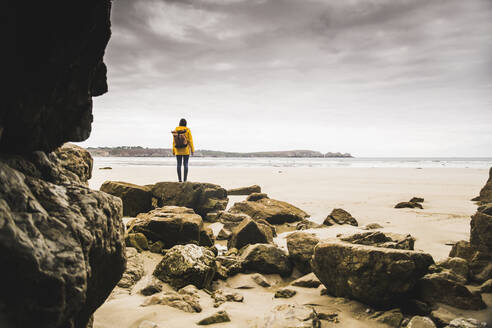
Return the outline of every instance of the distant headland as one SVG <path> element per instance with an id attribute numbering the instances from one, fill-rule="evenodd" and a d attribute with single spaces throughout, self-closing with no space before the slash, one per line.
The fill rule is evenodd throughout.
<path id="1" fill-rule="evenodd" d="M 229 152 L 209 150 L 197 150 L 193 155 L 197 157 L 292 157 L 305 158 L 309 157 L 318 158 L 352 158 L 352 154 L 346 153 L 334 152 L 322 153 L 318 151 L 306 150 L 269 151 L 261 152 Z M 168 148 L 148 148 L 137 146 L 122 146 L 118 147 L 92 147 L 86 148 L 92 156 L 103 157 L 173 157 L 172 149 Z"/>

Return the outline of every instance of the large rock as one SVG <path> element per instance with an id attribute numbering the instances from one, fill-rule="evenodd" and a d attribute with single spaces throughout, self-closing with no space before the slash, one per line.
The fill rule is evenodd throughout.
<path id="1" fill-rule="evenodd" d="M 206 183 L 184 182 L 186 183 L 172 182 L 160 182 L 150 186 L 152 194 L 157 200 L 157 207 L 170 206 L 181 206 L 191 208 L 204 219 L 209 213 L 225 210 L 228 202 L 227 191 L 219 186 L 214 184 Z"/>
<path id="2" fill-rule="evenodd" d="M 128 289 L 132 287 L 143 277 L 144 273 L 144 266 L 143 259 L 139 255 L 137 250 L 131 246 L 126 249 L 127 262 L 126 269 L 121 279 L 118 283 L 117 286 L 121 288 L 126 288 Z"/>
<path id="3" fill-rule="evenodd" d="M 312 272 L 310 261 L 314 252 L 314 247 L 319 243 L 319 239 L 313 234 L 302 232 L 295 232 L 287 236 L 287 246 L 289 254 L 289 257 L 294 265 L 301 273 L 306 274 Z"/>
<path id="4" fill-rule="evenodd" d="M 273 243 L 273 235 L 272 231 L 268 225 L 260 223 L 255 221 L 250 218 L 246 218 L 233 230 L 227 245 L 229 249 L 232 248 L 240 249 L 245 246 L 250 244 L 265 243 Z"/>
<path id="5" fill-rule="evenodd" d="M 492 203 L 492 168 L 491 166 L 489 173 L 489 178 L 484 187 L 481 189 L 479 199 L 481 202 L 488 203 Z"/>
<path id="6" fill-rule="evenodd" d="M 192 209 L 174 206 L 167 206 L 155 209 L 147 213 L 138 214 L 137 218 L 128 222 L 128 233 L 142 233 L 150 240 L 155 242 L 159 241 L 163 242 L 165 248 L 170 248 L 176 245 L 189 243 L 200 244 L 201 232 L 203 229 L 203 222 L 201 217 L 194 213 Z"/>
<path id="7" fill-rule="evenodd" d="M 157 278 L 164 282 L 168 283 L 176 289 L 192 284 L 198 288 L 209 288 L 216 271 L 215 255 L 209 249 L 192 244 L 186 245 L 177 245 L 167 251 L 161 261 L 156 267 L 153 273 Z"/>
<path id="8" fill-rule="evenodd" d="M 2 92 L 2 110 L 0 116 L 0 153 L 28 153 L 32 151 L 51 151 L 68 141 L 82 141 L 90 137 L 92 118 L 92 97 L 101 95 L 107 91 L 106 68 L 103 59 L 106 45 L 110 37 L 110 18 L 111 0 L 89 1 L 76 0 L 71 2 L 55 1 L 45 2 L 7 0 L 2 8 L 5 36 L 2 41 L 2 49 L 12 49 L 3 53 L 2 78 L 5 82 Z"/>
<path id="9" fill-rule="evenodd" d="M 410 235 L 405 235 L 393 233 L 384 233 L 379 231 L 370 232 L 358 233 L 346 236 L 342 235 L 340 238 L 341 240 L 356 244 L 398 249 L 413 250 L 414 248 L 415 239 Z"/>
<path id="10" fill-rule="evenodd" d="M 22 163 L 24 174 L 0 161 L 0 261 L 2 265 L 0 276 L 3 286 L 0 295 L 0 317 L 8 318 L 4 327 L 85 327 L 93 313 L 105 300 L 121 277 L 125 267 L 125 259 L 121 200 L 105 193 L 88 189 L 80 182 L 88 176 L 84 173 L 71 184 L 68 175 L 56 176 L 56 172 L 66 172 L 58 161 L 49 162 L 55 155 L 38 152 L 25 158 L 36 158 L 40 161 L 16 160 L 17 164 Z"/>
<path id="11" fill-rule="evenodd" d="M 255 220 L 262 219 L 266 220 L 269 224 L 282 224 L 288 222 L 300 221 L 309 216 L 308 214 L 296 207 L 290 204 L 285 202 L 267 198 L 262 198 L 255 201 L 244 201 L 235 203 L 229 211 L 233 213 L 243 213 L 248 215 Z"/>
<path id="12" fill-rule="evenodd" d="M 478 310 L 486 308 L 486 306 L 479 293 L 472 293 L 461 283 L 451 280 L 447 276 L 440 273 L 431 273 L 433 274 L 428 274 L 419 280 L 417 288 L 419 298 L 429 303 L 441 303 L 453 306 L 454 307 L 467 310 Z"/>
<path id="13" fill-rule="evenodd" d="M 358 226 L 358 223 L 356 219 L 352 217 L 352 215 L 348 212 L 344 210 L 339 208 L 336 208 L 332 210 L 332 211 L 323 222 L 324 225 L 331 226 L 336 224 L 340 225 L 347 224 L 355 226 Z"/>
<path id="14" fill-rule="evenodd" d="M 470 224 L 471 227 L 470 232 L 470 245 L 475 249 L 479 251 L 492 253 L 492 215 L 477 211 L 472 217 Z"/>
<path id="15" fill-rule="evenodd" d="M 318 244 L 315 248 L 312 263 L 313 271 L 327 289 L 330 294 L 355 299 L 376 307 L 386 307 L 394 305 L 406 299 L 419 279 L 426 274 L 428 266 L 433 264 L 433 259 L 429 254 L 413 251 L 390 249 L 362 245 L 358 245 L 340 241 L 330 241 Z"/>
<path id="16" fill-rule="evenodd" d="M 398 203 L 393 207 L 398 209 L 401 208 L 416 208 L 423 209 L 423 207 L 420 203 L 416 202 L 402 202 Z"/>
<path id="17" fill-rule="evenodd" d="M 290 275 L 292 271 L 292 265 L 286 253 L 276 246 L 271 244 L 255 244 L 253 245 L 248 245 L 242 252 L 240 256 L 243 261 L 243 268 L 250 271 L 266 274 L 272 274 L 277 273 L 284 277 Z"/>
<path id="18" fill-rule="evenodd" d="M 261 187 L 258 185 L 253 185 L 251 186 L 243 187 L 231 189 L 227 190 L 227 194 L 230 195 L 249 195 L 253 193 L 261 193 Z"/>
<path id="19" fill-rule="evenodd" d="M 152 195 L 150 188 L 125 182 L 113 181 L 106 181 L 101 185 L 100 190 L 122 199 L 123 205 L 123 215 L 126 216 L 133 217 L 141 213 L 149 212 L 153 208 L 152 203 Z"/>
<path id="20" fill-rule="evenodd" d="M 28 176 L 41 179 L 55 184 L 70 185 L 79 185 L 87 187 L 92 174 L 93 160 L 88 151 L 78 146 L 67 143 L 50 153 L 47 153 L 39 151 L 24 155 L 14 155 L 0 154 L 1 160 L 3 162 L 12 168 Z"/>

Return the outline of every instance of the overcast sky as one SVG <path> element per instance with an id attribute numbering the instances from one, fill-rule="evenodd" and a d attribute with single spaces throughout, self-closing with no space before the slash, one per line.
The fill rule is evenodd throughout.
<path id="1" fill-rule="evenodd" d="M 250 151 L 304 149 L 349 152 L 356 156 L 492 156 L 492 0 L 121 0 L 113 1 L 112 34 L 105 57 L 108 68 L 109 94 L 94 99 L 93 133 L 83 146 L 108 146 L 131 145 L 168 148 L 171 142 L 171 131 L 182 117 L 186 118 L 194 137 L 196 148 L 232 151 Z"/>

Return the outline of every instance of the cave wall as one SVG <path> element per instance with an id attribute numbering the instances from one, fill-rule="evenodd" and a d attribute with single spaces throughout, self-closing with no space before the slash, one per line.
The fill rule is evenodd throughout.
<path id="1" fill-rule="evenodd" d="M 7 0 L 1 17 L 5 16 L 5 32 L 7 42 L 5 46 L 7 59 L 2 62 L 6 73 L 3 77 L 7 85 L 6 99 L 0 113 L 0 151 L 12 153 L 28 153 L 36 150 L 51 151 L 68 141 L 82 141 L 90 137 L 92 118 L 92 97 L 104 94 L 108 89 L 106 81 L 106 67 L 103 61 L 104 50 L 111 36 L 110 23 L 111 0 L 63 0 L 37 1 Z"/>

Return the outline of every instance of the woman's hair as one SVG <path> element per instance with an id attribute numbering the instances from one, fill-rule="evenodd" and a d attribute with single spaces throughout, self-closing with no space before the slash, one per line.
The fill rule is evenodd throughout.
<path id="1" fill-rule="evenodd" d="M 187 126 L 187 122 L 186 119 L 182 118 L 179 123 L 179 126 L 183 126 L 185 127 Z"/>

